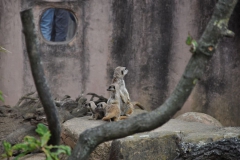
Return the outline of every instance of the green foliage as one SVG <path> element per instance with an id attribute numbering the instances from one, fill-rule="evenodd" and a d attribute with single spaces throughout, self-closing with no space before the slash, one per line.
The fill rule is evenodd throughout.
<path id="1" fill-rule="evenodd" d="M 1 90 L 0 91 L 0 101 L 4 102 L 3 94 Z"/>
<path id="2" fill-rule="evenodd" d="M 187 45 L 191 45 L 191 43 L 193 39 L 191 36 L 192 35 L 188 35 L 187 40 L 186 38 L 186 43 Z"/>
<path id="3" fill-rule="evenodd" d="M 189 34 L 186 40 L 186 44 L 190 46 L 191 46 L 191 50 L 190 50 L 193 54 L 196 50 L 198 45 L 196 40 L 194 40 L 190 34 Z"/>
<path id="4" fill-rule="evenodd" d="M 61 145 L 56 146 L 48 145 L 47 144 L 48 140 L 49 141 L 51 135 L 50 132 L 47 127 L 43 124 L 39 123 L 36 130 L 35 131 L 39 134 L 40 138 L 40 140 L 36 139 L 35 137 L 29 136 L 24 137 L 23 143 L 20 143 L 13 146 L 12 147 L 10 143 L 4 141 L 3 144 L 5 152 L 6 153 L 2 154 L 2 158 L 7 158 L 12 157 L 14 151 L 20 151 L 20 154 L 15 157 L 14 160 L 18 160 L 19 158 L 24 156 L 27 154 L 32 152 L 41 150 L 42 151 L 46 154 L 46 160 L 58 160 L 58 156 L 61 154 L 65 154 L 70 155 L 71 153 L 71 149 L 69 146 Z M 56 149 L 56 151 L 52 153 L 52 149 Z"/>
<path id="5" fill-rule="evenodd" d="M 3 141 L 3 145 L 5 153 L 3 154 L 2 155 L 3 158 L 11 157 L 13 153 L 12 151 L 12 147 L 10 143 Z"/>

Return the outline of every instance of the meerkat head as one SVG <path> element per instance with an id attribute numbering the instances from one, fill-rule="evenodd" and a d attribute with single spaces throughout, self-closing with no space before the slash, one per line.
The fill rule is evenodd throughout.
<path id="1" fill-rule="evenodd" d="M 113 83 L 115 84 L 111 84 L 108 88 L 107 91 L 117 92 L 115 91 L 119 90 L 119 85 L 117 83 Z"/>
<path id="2" fill-rule="evenodd" d="M 94 110 L 96 107 L 95 103 L 92 101 L 90 101 L 86 103 L 85 106 L 86 108 L 90 109 L 90 108 Z"/>
<path id="3" fill-rule="evenodd" d="M 89 103 L 85 103 L 84 108 L 90 109 L 90 104 Z"/>
<path id="4" fill-rule="evenodd" d="M 105 109 L 107 105 L 105 102 L 101 102 L 97 104 L 97 108 L 101 109 Z"/>
<path id="5" fill-rule="evenodd" d="M 119 67 L 115 68 L 114 73 L 114 77 L 117 78 L 122 78 L 128 73 L 128 69 L 127 71 L 126 67 L 117 66 Z"/>

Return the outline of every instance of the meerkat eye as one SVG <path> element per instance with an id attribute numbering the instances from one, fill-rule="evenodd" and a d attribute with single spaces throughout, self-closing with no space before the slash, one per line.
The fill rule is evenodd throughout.
<path id="1" fill-rule="evenodd" d="M 121 72 L 123 76 L 124 72 L 124 71 L 122 70 Z"/>

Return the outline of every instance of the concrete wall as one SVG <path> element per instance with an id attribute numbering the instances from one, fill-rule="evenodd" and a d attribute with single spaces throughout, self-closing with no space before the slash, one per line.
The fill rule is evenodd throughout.
<path id="1" fill-rule="evenodd" d="M 150 110 L 160 106 L 173 90 L 181 76 L 191 55 L 189 47 L 184 43 L 189 32 L 196 40 L 200 37 L 212 13 L 216 0 L 189 0 L 185 1 L 173 0 L 157 0 L 153 1 L 147 0 L 78 0 L 47 0 L 43 1 L 21 0 L 1 0 L 0 5 L 0 44 L 10 50 L 13 54 L 0 54 L 0 88 L 4 93 L 7 104 L 14 105 L 23 93 L 35 90 L 33 83 L 21 30 L 21 24 L 19 16 L 19 11 L 30 7 L 34 8 L 35 19 L 42 58 L 47 79 L 52 92 L 56 98 L 67 94 L 75 97 L 81 94 L 92 92 L 108 97 L 106 87 L 110 84 L 114 68 L 118 66 L 125 66 L 129 69 L 129 73 L 126 77 L 126 84 L 132 100 L 140 102 Z M 188 111 L 199 111 L 207 113 L 218 119 L 223 125 L 238 125 L 237 117 L 239 100 L 238 84 L 240 84 L 238 66 L 238 48 L 239 34 L 238 11 L 238 6 L 229 27 L 236 33 L 235 39 L 224 39 L 215 55 L 207 68 L 206 74 L 189 98 L 184 107 L 178 114 Z M 39 18 L 43 10 L 49 7 L 57 7 L 71 9 L 77 17 L 78 27 L 76 36 L 70 41 L 61 44 L 49 43 L 43 40 L 38 28 Z"/>
<path id="2" fill-rule="evenodd" d="M 3 90 L 5 101 L 6 99 L 6 104 L 10 104 L 12 105 L 16 103 L 22 94 L 24 88 L 23 79 L 24 67 L 23 67 L 26 62 L 23 55 L 22 38 L 21 25 L 21 21 L 19 15 L 21 8 L 21 1 L 17 0 L 2 0 L 0 3 L 0 45 L 12 52 L 13 53 L 0 53 L 0 90 Z"/>

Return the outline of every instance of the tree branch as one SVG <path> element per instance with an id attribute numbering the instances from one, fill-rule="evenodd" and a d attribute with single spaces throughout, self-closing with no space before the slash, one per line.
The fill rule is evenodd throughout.
<path id="1" fill-rule="evenodd" d="M 170 97 L 165 101 L 165 103 L 153 111 L 148 113 L 145 113 L 123 121 L 109 123 L 84 131 L 79 137 L 77 144 L 74 149 L 72 154 L 67 160 L 86 160 L 89 156 L 92 151 L 101 143 L 107 141 L 125 137 L 132 134 L 142 132 L 149 131 L 158 127 L 159 127 L 168 121 L 183 105 L 190 94 L 194 86 L 196 81 L 203 75 L 206 65 L 216 49 L 218 41 L 224 36 L 225 36 L 224 31 L 226 31 L 229 19 L 236 4 L 238 0 L 219 0 L 216 6 L 212 17 L 206 28 L 206 29 L 199 41 L 195 52 L 192 56 L 188 64 L 185 69 L 184 73 L 179 82 L 177 86 Z"/>
<path id="2" fill-rule="evenodd" d="M 49 142 L 49 144 L 56 145 L 58 145 L 60 141 L 60 135 L 61 131 L 60 124 L 58 118 L 57 111 L 46 80 L 43 69 L 42 64 L 40 57 L 38 44 L 37 40 L 37 36 L 35 30 L 34 18 L 33 16 L 32 9 L 30 9 L 21 12 L 21 18 L 23 27 L 23 31 L 25 35 L 25 38 L 27 50 L 31 68 L 32 73 L 38 94 L 44 108 L 46 115 L 50 131 L 52 136 Z"/>

